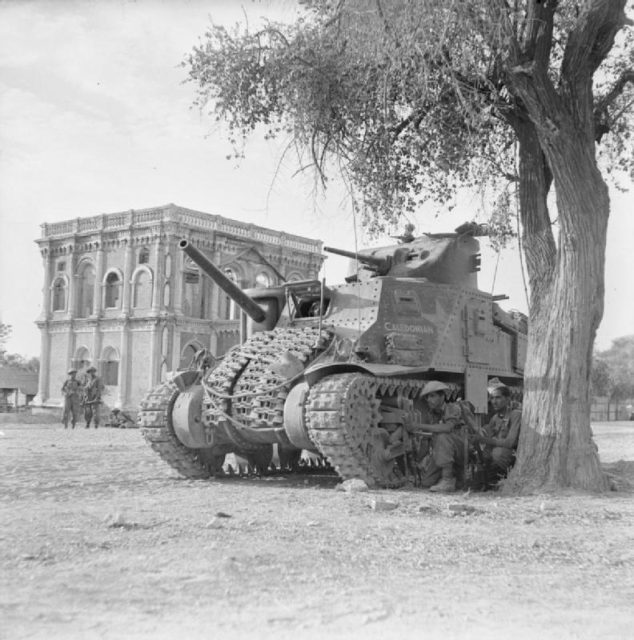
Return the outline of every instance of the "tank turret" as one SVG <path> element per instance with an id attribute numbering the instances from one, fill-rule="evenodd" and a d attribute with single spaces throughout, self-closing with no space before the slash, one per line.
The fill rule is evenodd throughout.
<path id="1" fill-rule="evenodd" d="M 379 276 L 389 276 L 415 278 L 421 278 L 442 284 L 457 284 L 477 289 L 476 274 L 480 267 L 480 246 L 475 237 L 488 235 L 488 227 L 475 223 L 466 223 L 456 229 L 453 233 L 427 234 L 409 239 L 404 243 L 365 250 L 358 253 L 324 246 L 324 251 L 352 259 L 347 281 L 362 280 Z M 357 262 L 361 264 L 361 271 L 357 267 Z"/>

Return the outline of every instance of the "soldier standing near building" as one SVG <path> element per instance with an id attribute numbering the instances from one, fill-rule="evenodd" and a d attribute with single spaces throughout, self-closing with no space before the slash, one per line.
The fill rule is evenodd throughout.
<path id="1" fill-rule="evenodd" d="M 513 407 L 510 395 L 510 390 L 507 386 L 499 384 L 490 391 L 490 400 L 495 413 L 489 422 L 483 429 L 483 435 L 474 435 L 472 439 L 484 446 L 483 452 L 486 464 L 489 468 L 487 473 L 489 481 L 496 482 L 505 476 L 513 462 L 518 441 L 521 422 L 521 410 Z"/>
<path id="2" fill-rule="evenodd" d="M 96 367 L 91 367 L 87 369 L 88 377 L 83 388 L 83 393 L 84 415 L 86 422 L 86 428 L 89 428 L 94 417 L 94 425 L 97 429 L 99 425 L 99 407 L 104 386 L 101 380 L 96 374 Z"/>
<path id="3" fill-rule="evenodd" d="M 69 418 L 73 429 L 74 429 L 80 413 L 81 386 L 76 377 L 77 369 L 70 369 L 61 389 L 64 400 L 64 404 L 62 420 L 65 429 L 68 428 Z"/>
<path id="4" fill-rule="evenodd" d="M 447 402 L 447 395 L 451 389 L 446 385 L 438 381 L 430 381 L 425 384 L 421 394 L 424 398 L 429 410 L 428 423 L 416 425 L 416 432 L 432 432 L 431 453 L 431 460 L 421 479 L 421 486 L 436 492 L 450 492 L 456 490 L 456 468 L 464 468 L 464 435 L 462 431 L 464 424 L 461 409 L 458 404 Z"/>

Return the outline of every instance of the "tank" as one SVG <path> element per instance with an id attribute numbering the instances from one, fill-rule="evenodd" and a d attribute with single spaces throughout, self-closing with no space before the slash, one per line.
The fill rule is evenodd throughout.
<path id="1" fill-rule="evenodd" d="M 164 460 L 186 477 L 203 479 L 218 472 L 227 454 L 236 454 L 257 472 L 269 468 L 275 448 L 284 467 L 293 468 L 302 452 L 327 462 L 342 479 L 358 478 L 375 487 L 398 487 L 407 481 L 407 457 L 413 446 L 410 434 L 425 420 L 425 405 L 420 393 L 427 380 L 443 381 L 453 390 L 452 399 L 468 400 L 481 418 L 488 413 L 488 388 L 493 378 L 520 390 L 527 344 L 526 316 L 503 310 L 497 303 L 506 296 L 493 296 L 476 288 L 481 256 L 477 237 L 487 233 L 483 226 L 468 222 L 451 233 L 404 237 L 397 244 L 355 252 L 325 247 L 325 251 L 351 257 L 351 269 L 344 282 L 329 286 L 318 280 L 291 282 L 270 288 L 241 290 L 187 240 L 182 240 L 179 247 L 242 308 L 242 342 L 217 360 L 201 356 L 192 369 L 170 373 L 162 384 L 148 393 L 141 403 L 138 420 L 147 441 Z"/>

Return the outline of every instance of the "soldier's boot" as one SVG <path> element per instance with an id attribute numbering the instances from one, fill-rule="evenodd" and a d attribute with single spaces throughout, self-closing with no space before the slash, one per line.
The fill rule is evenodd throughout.
<path id="1" fill-rule="evenodd" d="M 441 478 L 438 483 L 429 488 L 431 492 L 454 492 L 456 489 L 456 479 L 453 472 L 453 465 L 442 466 L 442 473 Z"/>

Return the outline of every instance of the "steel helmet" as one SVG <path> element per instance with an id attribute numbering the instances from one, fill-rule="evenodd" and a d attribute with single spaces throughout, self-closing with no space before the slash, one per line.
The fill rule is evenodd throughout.
<path id="1" fill-rule="evenodd" d="M 451 389 L 445 384 L 441 382 L 432 380 L 427 382 L 423 388 L 420 396 L 425 396 L 431 393 L 436 392 L 442 392 L 446 395 Z"/>

